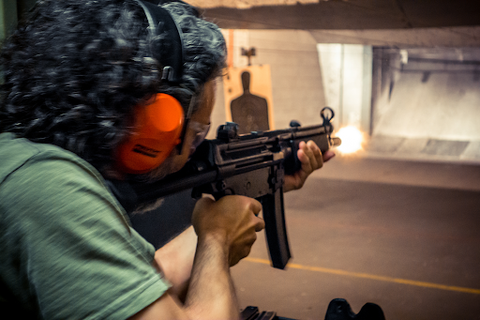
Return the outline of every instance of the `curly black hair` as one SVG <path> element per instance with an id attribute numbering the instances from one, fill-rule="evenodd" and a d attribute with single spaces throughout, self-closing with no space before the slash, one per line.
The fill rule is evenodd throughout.
<path id="1" fill-rule="evenodd" d="M 55 144 L 80 156 L 100 170 L 113 162 L 115 148 L 131 131 L 134 107 L 157 92 L 162 92 L 174 95 L 185 107 L 191 99 L 191 93 L 200 94 L 204 83 L 216 76 L 224 65 L 226 51 L 225 42 L 219 29 L 216 25 L 196 17 L 195 9 L 182 2 L 172 2 L 162 6 L 170 12 L 183 32 L 185 61 L 182 82 L 177 88 L 161 82 L 160 71 L 162 67 L 149 51 L 149 41 L 162 41 L 162 35 L 151 37 L 148 32 L 148 23 L 142 8 L 133 0 L 39 0 L 27 18 L 5 42 L 0 55 L 0 63 L 4 76 L 4 82 L 0 87 L 0 132 L 11 132 L 35 142 Z"/>

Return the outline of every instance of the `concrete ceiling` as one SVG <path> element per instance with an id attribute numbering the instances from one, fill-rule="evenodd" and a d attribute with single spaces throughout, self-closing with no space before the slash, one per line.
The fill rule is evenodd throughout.
<path id="1" fill-rule="evenodd" d="M 472 27 L 446 27 L 424 28 L 386 29 L 350 30 L 308 30 L 317 43 L 334 43 L 357 44 L 379 46 L 390 46 L 398 48 L 425 47 L 480 47 L 480 26 L 474 26 Z"/>
<path id="2" fill-rule="evenodd" d="M 204 9 L 204 14 L 206 18 L 215 22 L 222 28 L 237 29 L 284 29 L 323 30 L 396 29 L 468 26 L 480 26 L 480 1 L 476 0 L 329 0 L 325 1 L 305 0 L 296 1 L 292 0 L 186 0 L 190 3 Z"/>

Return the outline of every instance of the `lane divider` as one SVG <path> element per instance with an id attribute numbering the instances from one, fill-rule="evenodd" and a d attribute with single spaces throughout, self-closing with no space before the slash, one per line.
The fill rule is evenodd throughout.
<path id="1" fill-rule="evenodd" d="M 452 286 L 445 285 L 427 282 L 396 278 L 364 273 L 353 272 L 336 269 L 327 268 L 310 266 L 304 266 L 299 264 L 289 263 L 288 262 L 287 267 L 288 268 L 311 271 L 331 274 L 354 277 L 375 280 L 387 282 L 396 283 L 415 286 L 427 288 L 431 288 L 444 290 L 451 291 L 468 293 L 475 294 L 480 294 L 480 289 L 468 288 L 464 287 Z M 247 256 L 244 260 L 255 263 L 258 263 L 270 265 L 270 260 L 248 257 Z"/>

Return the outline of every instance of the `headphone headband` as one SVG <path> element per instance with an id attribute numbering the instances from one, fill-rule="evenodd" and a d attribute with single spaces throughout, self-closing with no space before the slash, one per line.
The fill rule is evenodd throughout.
<path id="1" fill-rule="evenodd" d="M 176 146 L 181 154 L 182 150 L 182 138 L 185 133 L 186 123 L 190 108 L 185 111 L 179 101 L 169 94 L 159 93 L 146 103 L 135 107 L 135 127 L 130 135 L 119 146 L 117 150 L 117 168 L 123 172 L 137 174 L 146 173 L 159 166 L 171 153 Z M 160 6 L 140 0 L 135 0 L 142 8 L 146 16 L 149 25 L 150 41 L 150 53 L 163 66 L 162 75 L 162 80 L 167 81 L 170 85 L 179 86 L 182 80 L 184 59 L 182 36 L 181 31 L 168 11 Z"/>
<path id="2" fill-rule="evenodd" d="M 143 9 L 149 24 L 150 34 L 154 37 L 166 33 L 168 36 L 160 41 L 154 39 L 151 43 L 150 47 L 152 55 L 163 65 L 162 76 L 162 80 L 165 80 L 172 84 L 177 84 L 181 83 L 183 72 L 184 57 L 183 46 L 183 39 L 181 29 L 167 10 L 159 6 L 149 2 L 140 0 L 136 0 Z"/>

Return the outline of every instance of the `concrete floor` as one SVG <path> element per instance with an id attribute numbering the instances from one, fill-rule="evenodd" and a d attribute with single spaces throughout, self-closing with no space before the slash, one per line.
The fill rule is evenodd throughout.
<path id="1" fill-rule="evenodd" d="M 310 177 L 303 189 L 285 194 L 287 227 L 293 257 L 285 271 L 270 268 L 264 236 L 260 235 L 249 256 L 231 270 L 242 308 L 251 305 L 266 311 L 276 311 L 278 315 L 298 319 L 323 319 L 329 302 L 335 298 L 346 298 L 356 313 L 367 302 L 377 303 L 383 308 L 387 320 L 458 319 L 480 319 L 480 163 L 454 158 L 408 154 L 408 160 L 371 148 L 354 156 L 337 156 Z M 157 247 L 174 234 L 168 232 L 175 224 L 180 231 L 189 224 L 189 214 L 179 215 L 180 210 L 187 212 L 194 206 L 194 201 L 178 201 L 177 196 L 165 200 L 163 212 L 176 212 L 171 217 L 153 212 L 132 218 L 134 226 Z M 189 199 L 189 192 L 178 196 Z M 180 202 L 185 208 L 177 209 Z M 169 229 L 161 233 L 162 226 Z"/>
<path id="2" fill-rule="evenodd" d="M 288 231 L 293 258 L 285 271 L 270 268 L 264 237 L 260 236 L 249 257 L 232 269 L 242 308 L 249 305 L 258 306 L 261 310 L 276 311 L 278 315 L 299 319 L 324 319 L 327 306 L 332 299 L 340 297 L 349 300 L 354 312 L 358 312 L 364 303 L 373 302 L 382 306 L 387 320 L 408 319 L 480 319 L 480 171 L 480 165 L 470 163 L 393 160 L 377 157 L 344 157 L 338 156 L 313 175 L 301 191 L 292 192 L 285 195 Z"/>

